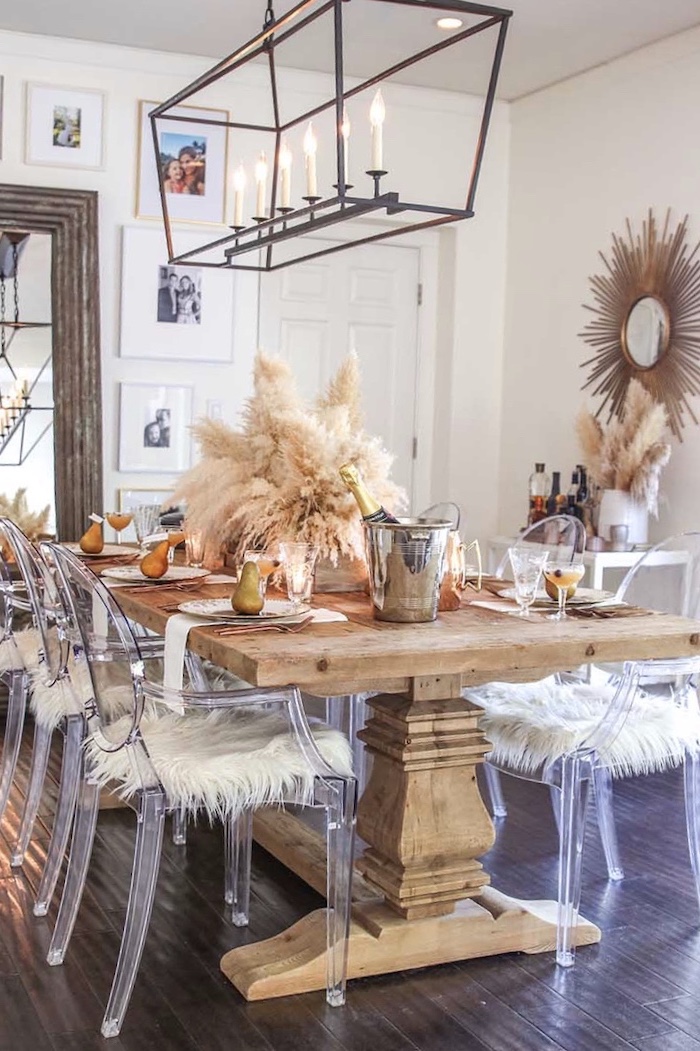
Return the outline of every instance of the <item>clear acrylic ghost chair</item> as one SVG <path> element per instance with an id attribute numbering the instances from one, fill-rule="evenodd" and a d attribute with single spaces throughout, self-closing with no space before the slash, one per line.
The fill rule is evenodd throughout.
<path id="1" fill-rule="evenodd" d="M 546 551 L 559 560 L 573 559 L 575 555 L 580 555 L 585 549 L 586 536 L 585 528 L 580 520 L 572 516 L 563 514 L 548 517 L 525 529 L 515 540 L 512 546 L 518 548 L 525 548 L 540 552 Z M 507 809 L 498 771 L 486 760 L 483 769 L 492 814 L 494 818 L 501 819 L 507 817 Z M 511 568 L 507 551 L 497 567 L 494 575 L 499 578 L 507 576 Z M 554 814 L 558 817 L 559 809 L 558 798 L 555 792 L 552 799 Z M 605 791 L 605 784 L 596 785 L 596 790 Z M 606 781 L 604 773 L 598 780 Z"/>
<path id="2" fill-rule="evenodd" d="M 8 687 L 8 701 L 2 755 L 0 763 L 0 820 L 3 816 L 10 793 L 18 759 L 25 717 L 29 685 L 28 667 L 33 666 L 38 659 L 38 642 L 35 628 L 17 630 L 17 615 L 24 616 L 31 613 L 25 590 L 6 560 L 10 555 L 9 549 L 3 547 L 0 556 L 0 680 Z"/>
<path id="3" fill-rule="evenodd" d="M 226 890 L 236 925 L 247 923 L 250 879 L 251 807 L 286 801 L 326 808 L 328 927 L 327 1002 L 334 1007 L 344 1003 L 357 783 L 351 773 L 348 742 L 327 727 L 309 727 L 297 688 L 203 692 L 170 690 L 147 678 L 137 639 L 110 592 L 67 551 L 51 545 L 51 556 L 56 566 L 63 598 L 81 642 L 77 658 L 86 662 L 91 690 L 87 716 L 91 729 L 84 755 L 85 759 L 65 885 L 47 962 L 62 963 L 80 904 L 95 833 L 99 785 L 107 781 L 121 783 L 121 795 L 136 809 L 138 818 L 130 894 L 118 962 L 101 1030 L 105 1037 L 119 1034 L 136 978 L 151 915 L 160 856 L 165 811 L 174 807 L 194 812 L 202 808 L 226 822 L 226 848 L 231 864 Z M 90 613 L 99 602 L 124 650 L 125 660 L 108 664 L 94 643 Z M 132 700 L 127 714 L 115 720 L 110 694 L 117 690 Z"/>
<path id="4" fill-rule="evenodd" d="M 353 751 L 353 766 L 358 783 L 358 791 L 363 792 L 368 777 L 367 758 L 363 743 L 357 735 L 365 726 L 369 711 L 366 701 L 373 693 L 364 693 L 326 698 L 326 722 L 349 737 Z M 448 501 L 434 504 L 420 512 L 416 517 L 420 519 L 435 519 L 450 521 L 452 529 L 459 530 L 461 511 L 457 503 Z M 495 773 L 495 791 L 501 792 Z"/>
<path id="5" fill-rule="evenodd" d="M 38 662 L 31 672 L 31 706 L 35 727 L 29 779 L 18 835 L 11 857 L 12 867 L 21 867 L 31 837 L 42 795 L 53 733 L 60 728 L 64 739 L 60 784 L 50 842 L 34 907 L 35 915 L 45 915 L 56 884 L 69 836 L 77 790 L 81 748 L 85 734 L 83 705 L 73 689 L 67 669 L 68 647 L 63 630 L 60 601 L 49 570 L 40 554 L 17 525 L 7 519 L 0 519 L 0 543 L 11 550 L 23 580 L 38 638 Z"/>
<path id="6" fill-rule="evenodd" d="M 697 895 L 700 904 L 700 838 L 697 827 L 700 816 L 700 715 L 695 685 L 700 669 L 700 658 L 695 658 L 630 662 L 621 666 L 614 680 L 605 687 L 582 682 L 562 684 L 549 711 L 550 721 L 546 727 L 533 703 L 532 735 L 523 735 L 528 720 L 526 705 L 514 711 L 510 705 L 499 707 L 499 694 L 491 686 L 467 692 L 470 698 L 483 707 L 482 729 L 493 745 L 491 760 L 498 768 L 517 777 L 543 782 L 559 792 L 559 884 L 557 942 L 557 962 L 564 967 L 574 964 L 573 929 L 577 920 L 581 886 L 581 861 L 589 788 L 598 768 L 617 773 L 650 772 L 683 762 L 688 842 Z M 581 701 L 588 697 L 587 720 L 582 718 Z M 560 754 L 552 753 L 552 739 L 559 741 Z M 663 696 L 657 693 L 660 682 L 666 687 Z"/>

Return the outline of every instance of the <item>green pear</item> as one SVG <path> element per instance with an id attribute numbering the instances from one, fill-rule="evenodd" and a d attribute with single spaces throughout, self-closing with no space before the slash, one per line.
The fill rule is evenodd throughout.
<path id="1" fill-rule="evenodd" d="M 256 562 L 248 561 L 243 565 L 238 582 L 231 599 L 231 604 L 234 610 L 240 613 L 250 615 L 259 614 L 265 604 L 261 592 L 261 581 L 259 568 Z"/>

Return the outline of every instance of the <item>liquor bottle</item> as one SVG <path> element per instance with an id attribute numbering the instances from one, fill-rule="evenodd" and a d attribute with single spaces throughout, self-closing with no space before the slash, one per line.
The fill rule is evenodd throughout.
<path id="1" fill-rule="evenodd" d="M 383 507 L 367 490 L 356 466 L 351 463 L 345 463 L 339 469 L 339 474 L 346 486 L 355 498 L 364 521 L 371 523 L 379 523 L 398 524 L 398 519 L 387 511 Z"/>
<path id="2" fill-rule="evenodd" d="M 579 476 L 579 486 L 577 494 L 577 502 L 580 506 L 584 506 L 588 500 L 589 494 L 587 476 L 587 471 L 585 465 L 578 464 L 577 468 Z"/>
<path id="3" fill-rule="evenodd" d="M 579 472 L 576 470 L 572 472 L 571 483 L 567 492 L 567 502 L 566 513 L 574 517 L 581 518 L 581 509 L 577 502 L 577 498 L 580 484 Z"/>
<path id="4" fill-rule="evenodd" d="M 529 492 L 529 499 L 528 526 L 532 525 L 546 517 L 546 506 L 550 483 L 549 477 L 545 472 L 545 463 L 536 463 L 534 472 L 530 475 L 528 488 Z"/>
<path id="5" fill-rule="evenodd" d="M 558 500 L 561 494 L 560 489 L 560 471 L 552 471 L 552 484 L 546 507 L 547 516 L 551 516 L 557 514 L 559 505 Z"/>

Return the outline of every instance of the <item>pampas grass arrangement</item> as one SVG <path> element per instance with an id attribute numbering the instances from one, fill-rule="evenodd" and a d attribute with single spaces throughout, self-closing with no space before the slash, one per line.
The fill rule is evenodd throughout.
<path id="1" fill-rule="evenodd" d="M 0 517 L 7 518 L 14 522 L 31 541 L 46 535 L 46 530 L 50 513 L 50 504 L 41 511 L 35 513 L 29 510 L 25 488 L 19 488 L 11 498 L 4 494 L 0 494 Z"/>
<path id="2" fill-rule="evenodd" d="M 669 425 L 665 406 L 657 402 L 639 380 L 632 379 L 629 384 L 620 417 L 615 417 L 603 426 L 588 410 L 581 410 L 576 420 L 576 430 L 591 480 L 603 489 L 615 489 L 627 491 L 653 515 L 658 516 L 658 494 L 661 469 L 668 463 L 671 453 L 670 444 L 663 439 Z"/>
<path id="3" fill-rule="evenodd" d="M 364 432 L 360 400 L 360 377 L 357 356 L 353 353 L 345 360 L 323 396 L 310 408 L 301 401 L 288 363 L 259 352 L 254 365 L 254 393 L 247 403 L 239 430 L 218 421 L 202 419 L 192 429 L 201 451 L 201 460 L 181 478 L 173 499 L 186 502 L 188 525 L 204 532 L 210 544 L 229 544 L 238 560 L 247 548 L 265 548 L 285 539 L 317 544 L 320 556 L 337 564 L 338 557 L 363 558 L 364 552 L 363 531 L 357 505 L 338 476 L 338 467 L 347 460 L 356 463 L 369 488 L 384 505 L 395 512 L 406 504 L 405 492 L 388 480 L 393 457 L 384 450 L 379 440 Z"/>

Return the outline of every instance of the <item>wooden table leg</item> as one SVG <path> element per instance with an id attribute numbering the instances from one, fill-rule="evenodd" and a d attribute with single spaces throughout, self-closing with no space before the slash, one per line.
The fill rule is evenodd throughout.
<path id="1" fill-rule="evenodd" d="M 372 773 L 359 808 L 358 831 L 369 847 L 356 863 L 366 882 L 383 893 L 381 898 L 365 892 L 354 904 L 347 975 L 352 978 L 513 951 L 538 952 L 554 949 L 556 936 L 556 902 L 514 900 L 487 886 L 490 879 L 477 858 L 488 850 L 494 839 L 493 825 L 477 790 L 476 768 L 489 748 L 477 725 L 478 709 L 459 697 L 459 677 L 416 678 L 407 697 L 384 695 L 369 700 L 374 715 L 360 736 L 373 755 Z M 319 909 L 273 939 L 232 950 L 220 961 L 223 972 L 250 1001 L 325 987 L 325 911 Z M 600 930 L 581 918 L 575 936 L 578 945 L 599 941 Z"/>

